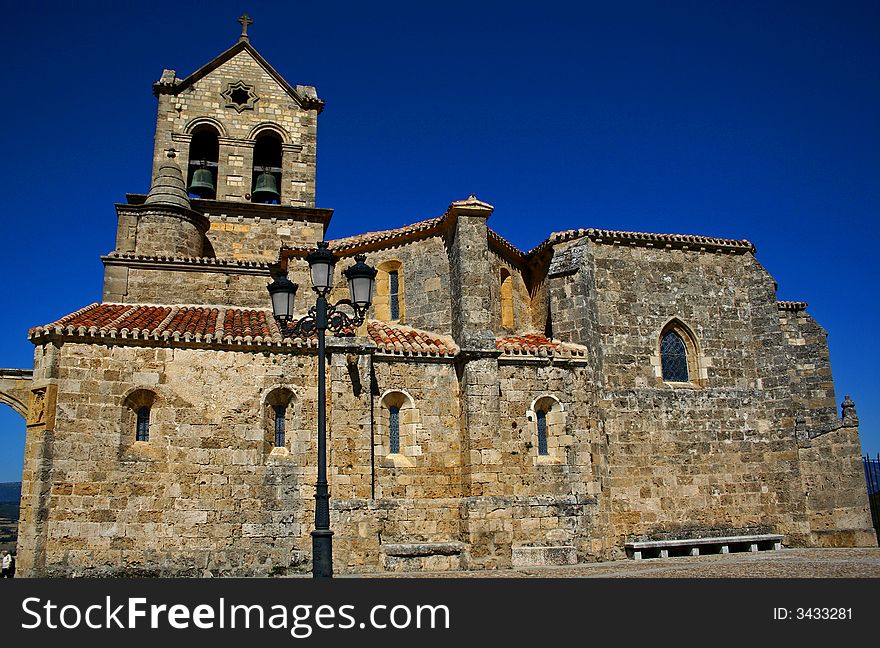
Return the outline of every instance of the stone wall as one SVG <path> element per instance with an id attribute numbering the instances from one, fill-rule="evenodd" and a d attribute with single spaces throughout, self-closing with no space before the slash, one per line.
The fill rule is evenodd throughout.
<path id="1" fill-rule="evenodd" d="M 313 246 L 324 237 L 323 224 L 294 218 L 286 214 L 276 217 L 272 217 L 272 206 L 266 206 L 262 216 L 246 215 L 231 215 L 223 213 L 222 208 L 210 209 L 206 214 L 211 222 L 207 235 L 212 255 L 218 258 L 273 263 L 277 261 L 279 250 L 282 245 L 297 246 Z"/>
<path id="2" fill-rule="evenodd" d="M 872 524 L 865 484 L 865 477 L 858 432 L 858 422 L 845 419 L 836 424 L 832 430 L 822 433 L 811 439 L 803 439 L 799 444 L 799 457 L 806 510 L 810 525 L 810 544 L 817 546 L 876 546 L 877 540 Z"/>
<path id="3" fill-rule="evenodd" d="M 450 261 L 447 247 L 442 237 L 436 236 L 391 247 L 367 252 L 367 264 L 376 268 L 393 261 L 401 262 L 398 272 L 402 274 L 401 318 L 395 321 L 405 325 L 446 335 L 452 334 L 452 308 L 450 298 Z M 332 295 L 333 299 L 348 298 L 348 285 L 342 273 L 354 260 L 348 257 L 342 259 L 337 266 L 336 286 Z M 377 310 L 374 304 L 368 316 L 377 318 Z"/>

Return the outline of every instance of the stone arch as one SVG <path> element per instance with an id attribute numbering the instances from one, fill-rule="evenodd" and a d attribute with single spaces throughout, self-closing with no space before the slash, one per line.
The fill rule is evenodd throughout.
<path id="1" fill-rule="evenodd" d="M 552 394 L 543 394 L 532 401 L 527 412 L 528 429 L 530 436 L 530 452 L 534 465 L 562 463 L 562 454 L 566 446 L 570 445 L 570 438 L 565 433 L 566 410 L 561 400 Z M 540 429 L 543 425 L 545 438 L 542 442 L 540 436 Z"/>
<path id="2" fill-rule="evenodd" d="M 12 393 L 5 391 L 0 391 L 0 403 L 8 406 L 20 415 L 23 419 L 27 420 L 27 405 Z"/>
<path id="3" fill-rule="evenodd" d="M 217 131 L 219 137 L 228 137 L 227 131 L 222 123 L 214 118 L 202 116 L 194 118 L 188 122 L 184 128 L 185 133 L 192 135 L 200 127 L 208 126 L 211 127 Z"/>
<path id="4" fill-rule="evenodd" d="M 12 369 L 0 369 L 0 403 L 7 405 L 27 421 L 28 407 L 33 374 L 32 370 Z"/>
<path id="5" fill-rule="evenodd" d="M 282 144 L 289 144 L 291 141 L 291 137 L 285 128 L 273 122 L 261 122 L 253 127 L 249 133 L 247 139 L 251 140 L 255 140 L 260 136 L 270 132 L 277 136 L 281 141 Z"/>
<path id="6" fill-rule="evenodd" d="M 375 293 L 373 301 L 375 319 L 383 321 L 396 321 L 404 324 L 406 311 L 405 296 L 405 275 L 402 261 L 394 258 L 381 262 L 377 267 Z"/>
<path id="7" fill-rule="evenodd" d="M 414 460 L 423 453 L 418 442 L 420 423 L 420 413 L 416 405 L 415 400 L 407 391 L 400 389 L 386 390 L 381 396 L 377 413 L 378 435 L 375 450 L 376 456 L 380 458 L 381 465 L 388 467 L 410 467 L 415 465 Z M 391 452 L 392 419 L 394 407 L 397 411 L 398 452 Z"/>
<path id="8" fill-rule="evenodd" d="M 662 385 L 681 385 L 704 386 L 707 376 L 705 368 L 706 364 L 702 354 L 698 340 L 691 327 L 677 317 L 672 317 L 662 326 L 655 340 L 655 350 L 652 362 L 658 383 Z M 680 339 L 684 346 L 687 368 L 687 381 L 668 381 L 664 375 L 662 344 L 665 337 L 671 333 L 675 334 Z"/>

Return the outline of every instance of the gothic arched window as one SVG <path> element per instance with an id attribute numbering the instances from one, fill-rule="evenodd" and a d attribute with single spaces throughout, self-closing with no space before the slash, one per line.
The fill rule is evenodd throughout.
<path id="1" fill-rule="evenodd" d="M 671 330 L 664 333 L 661 339 L 660 350 L 663 380 L 667 382 L 689 382 L 689 376 L 687 350 L 684 340 L 677 332 Z"/>

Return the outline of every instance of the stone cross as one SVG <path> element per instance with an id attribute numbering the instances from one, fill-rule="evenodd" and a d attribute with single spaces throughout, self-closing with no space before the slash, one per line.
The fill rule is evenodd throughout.
<path id="1" fill-rule="evenodd" d="M 242 25 L 242 32 L 240 36 L 240 40 L 248 41 L 249 39 L 247 32 L 247 29 L 249 25 L 253 24 L 253 20 L 246 14 L 245 14 L 240 17 L 236 20 Z"/>

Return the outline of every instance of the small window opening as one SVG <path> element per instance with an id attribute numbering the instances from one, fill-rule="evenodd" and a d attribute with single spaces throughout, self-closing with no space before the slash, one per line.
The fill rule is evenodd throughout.
<path id="1" fill-rule="evenodd" d="M 546 412 L 543 410 L 537 410 L 536 414 L 538 439 L 538 455 L 548 455 L 547 436 L 547 425 Z"/>
<path id="2" fill-rule="evenodd" d="M 150 415 L 150 407 L 146 406 L 142 406 L 137 410 L 136 421 L 136 441 L 149 441 Z"/>
<path id="3" fill-rule="evenodd" d="M 396 406 L 389 406 L 389 453 L 396 454 L 400 452 L 400 422 L 399 420 L 400 408 Z"/>
<path id="4" fill-rule="evenodd" d="M 273 408 L 275 415 L 274 426 L 275 438 L 274 443 L 275 447 L 284 447 L 285 441 L 285 420 L 287 407 L 284 405 L 275 405 Z"/>
<path id="5" fill-rule="evenodd" d="M 400 320 L 399 288 L 399 275 L 397 270 L 393 270 L 389 272 L 389 297 L 390 319 L 393 320 Z"/>

